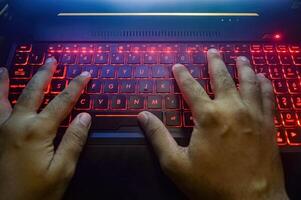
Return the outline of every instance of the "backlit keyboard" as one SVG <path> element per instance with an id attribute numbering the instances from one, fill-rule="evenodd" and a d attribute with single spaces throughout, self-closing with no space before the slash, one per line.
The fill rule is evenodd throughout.
<path id="1" fill-rule="evenodd" d="M 187 66 L 193 77 L 199 81 L 210 96 L 214 98 L 210 85 L 206 57 L 206 51 L 212 47 L 220 50 L 230 73 L 234 80 L 238 84 L 237 70 L 235 66 L 235 59 L 239 56 L 245 56 L 249 58 L 256 72 L 265 74 L 272 82 L 276 96 L 277 110 L 275 117 L 275 124 L 278 130 L 277 135 L 277 143 L 282 146 L 301 146 L 301 45 L 277 44 L 246 44 L 238 43 L 220 44 L 214 43 L 210 44 L 174 43 L 165 44 L 153 43 L 142 44 L 128 43 L 72 43 L 39 43 L 37 44 L 24 44 L 16 45 L 11 63 L 10 76 L 10 100 L 13 106 L 22 91 L 30 79 L 44 63 L 46 58 L 54 56 L 59 64 L 47 92 L 41 109 L 47 105 L 52 99 L 66 87 L 71 80 L 83 71 L 91 72 L 92 79 L 81 96 L 71 115 L 62 123 L 61 127 L 66 127 L 77 113 L 84 111 L 89 112 L 93 116 L 92 131 L 100 132 L 137 128 L 137 114 L 144 110 L 148 110 L 160 118 L 168 128 L 175 130 L 190 130 L 193 125 L 191 113 L 182 98 L 171 71 L 172 64 L 181 63 Z"/>

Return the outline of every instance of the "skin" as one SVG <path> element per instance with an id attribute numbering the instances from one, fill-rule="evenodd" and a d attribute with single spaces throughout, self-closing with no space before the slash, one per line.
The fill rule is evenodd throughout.
<path id="1" fill-rule="evenodd" d="M 240 86 L 238 91 L 219 53 L 214 48 L 208 52 L 208 63 L 210 77 L 215 95 L 215 99 L 211 100 L 200 84 L 194 80 L 186 68 L 182 65 L 174 65 L 173 70 L 174 76 L 185 99 L 192 111 L 195 126 L 194 127 L 190 143 L 187 147 L 182 147 L 177 144 L 160 120 L 148 112 L 144 112 L 139 115 L 139 119 L 144 130 L 158 157 L 163 170 L 190 199 L 249 200 L 283 200 L 288 199 L 284 184 L 283 172 L 278 149 L 275 139 L 275 130 L 273 120 L 273 110 L 274 102 L 273 89 L 269 80 L 261 74 L 256 75 L 252 69 L 249 61 L 244 57 L 237 58 L 237 64 Z"/>
<path id="2" fill-rule="evenodd" d="M 138 118 L 158 157 L 163 170 L 190 199 L 238 199 L 242 200 L 255 199 L 288 199 L 285 191 L 282 168 L 277 145 L 275 141 L 275 130 L 273 122 L 273 109 L 274 99 L 271 83 L 262 75 L 255 75 L 246 58 L 238 59 L 237 64 L 240 80 L 240 91 L 237 90 L 217 50 L 210 50 L 208 54 L 209 70 L 216 98 L 212 101 L 201 86 L 191 76 L 185 67 L 181 65 L 175 65 L 172 70 L 186 101 L 192 110 L 195 125 L 189 147 L 179 147 L 160 120 L 150 113 L 142 112 Z M 76 78 L 63 93 L 57 96 L 40 114 L 36 114 L 43 98 L 43 91 L 49 83 L 57 64 L 52 58 L 35 76 L 24 91 L 13 111 L 8 100 L 8 77 L 7 72 L 3 67 L 0 74 L 0 199 L 28 199 L 32 200 L 45 199 L 61 199 L 68 184 L 73 175 L 79 155 L 86 140 L 88 131 L 91 124 L 91 117 L 86 113 L 79 114 L 74 120 L 68 129 L 58 149 L 54 151 L 53 140 L 61 121 L 68 115 L 90 78 L 89 74 L 82 75 Z"/>

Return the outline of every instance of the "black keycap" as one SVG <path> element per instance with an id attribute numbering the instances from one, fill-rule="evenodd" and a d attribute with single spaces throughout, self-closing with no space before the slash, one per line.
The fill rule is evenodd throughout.
<path id="1" fill-rule="evenodd" d="M 99 67 L 95 66 L 84 66 L 82 69 L 82 71 L 87 71 L 91 74 L 91 78 L 94 79 L 99 77 Z"/>
<path id="2" fill-rule="evenodd" d="M 286 81 L 287 83 L 288 89 L 290 94 L 300 94 L 301 92 L 301 88 L 300 81 L 297 79 L 290 79 Z"/>
<path id="3" fill-rule="evenodd" d="M 78 66 L 68 66 L 67 69 L 67 78 L 71 78 L 72 79 L 80 75 L 82 71 L 82 67 Z"/>
<path id="4" fill-rule="evenodd" d="M 118 82 L 113 80 L 107 80 L 106 82 L 105 80 L 104 89 L 104 93 L 117 93 L 118 91 Z"/>
<path id="5" fill-rule="evenodd" d="M 101 73 L 101 77 L 104 78 L 115 78 L 115 67 L 111 66 L 105 66 L 107 67 L 102 67 Z"/>
<path id="6" fill-rule="evenodd" d="M 279 53 L 280 63 L 283 65 L 289 65 L 293 64 L 292 58 L 290 54 L 284 53 Z"/>
<path id="7" fill-rule="evenodd" d="M 148 75 L 150 75 L 149 71 L 149 67 L 145 66 L 139 66 L 135 68 L 135 72 L 134 76 L 137 78 L 147 78 L 151 77 Z"/>
<path id="8" fill-rule="evenodd" d="M 238 55 L 233 52 L 225 52 L 224 55 L 224 60 L 226 64 L 233 64 L 233 66 L 236 62 L 237 57 Z"/>
<path id="9" fill-rule="evenodd" d="M 156 67 L 152 67 L 152 77 L 155 78 L 169 78 L 170 76 L 170 72 L 168 67 L 164 66 L 154 66 Z"/>
<path id="10" fill-rule="evenodd" d="M 192 58 L 193 65 L 194 64 L 205 64 L 207 62 L 205 54 L 201 52 L 197 53 L 193 53 Z"/>
<path id="11" fill-rule="evenodd" d="M 178 95 L 166 95 L 165 98 L 165 105 L 166 109 L 179 109 L 180 107 L 180 96 Z"/>
<path id="12" fill-rule="evenodd" d="M 191 74 L 194 78 L 200 78 L 201 74 L 200 70 L 200 66 L 194 66 L 196 65 L 192 66 L 188 66 L 187 68 Z"/>
<path id="13" fill-rule="evenodd" d="M 152 93 L 153 91 L 153 81 L 151 80 L 140 80 L 139 83 L 139 92 L 142 93 Z"/>
<path id="14" fill-rule="evenodd" d="M 30 44 L 20 44 L 16 47 L 16 51 L 19 52 L 31 52 L 32 48 L 32 45 Z"/>
<path id="15" fill-rule="evenodd" d="M 276 94 L 284 94 L 288 92 L 288 90 L 285 80 L 274 80 L 272 81 L 274 88 L 274 90 Z"/>
<path id="16" fill-rule="evenodd" d="M 260 66 L 255 66 L 255 72 L 257 73 L 261 73 L 265 75 L 265 77 L 269 78 L 270 76 L 269 70 L 268 66 L 264 65 Z"/>
<path id="17" fill-rule="evenodd" d="M 278 109 L 283 110 L 288 110 L 292 108 L 292 103 L 289 95 L 277 95 L 276 98 L 278 106 Z"/>
<path id="18" fill-rule="evenodd" d="M 114 64 L 124 64 L 124 54 L 122 53 L 112 53 L 111 56 L 111 63 Z"/>
<path id="19" fill-rule="evenodd" d="M 184 112 L 184 126 L 187 127 L 193 127 L 194 125 L 193 116 L 192 118 L 192 113 L 190 112 Z"/>
<path id="20" fill-rule="evenodd" d="M 292 57 L 295 65 L 301 65 L 301 53 L 295 53 L 297 54 L 293 54 Z"/>
<path id="21" fill-rule="evenodd" d="M 31 77 L 32 73 L 32 67 L 30 66 L 14 66 L 12 70 L 10 72 L 10 78 L 22 78 L 27 79 Z"/>
<path id="22" fill-rule="evenodd" d="M 78 110 L 89 110 L 91 105 L 90 100 L 90 96 L 88 95 L 81 95 L 76 105 L 75 104 L 75 109 Z"/>
<path id="23" fill-rule="evenodd" d="M 61 63 L 61 60 L 62 54 L 58 53 L 47 53 L 46 55 L 46 59 L 51 58 L 49 57 L 54 57 L 56 59 L 57 63 Z"/>
<path id="24" fill-rule="evenodd" d="M 171 88 L 171 85 L 170 80 L 157 80 L 156 83 L 156 91 L 159 93 L 169 93 Z"/>
<path id="25" fill-rule="evenodd" d="M 286 134 L 288 138 L 288 141 L 289 145 L 301 145 L 301 132 L 300 128 L 296 128 L 299 130 L 293 129 L 286 129 Z"/>
<path id="26" fill-rule="evenodd" d="M 26 65 L 28 61 L 29 57 L 29 54 L 27 53 L 17 53 L 15 54 L 14 63 L 16 65 Z"/>
<path id="27" fill-rule="evenodd" d="M 283 123 L 285 127 L 293 127 L 297 126 L 297 122 L 296 113 L 292 111 L 283 111 L 285 112 L 281 112 L 282 120 L 283 118 Z"/>
<path id="28" fill-rule="evenodd" d="M 174 54 L 172 53 L 161 53 L 160 56 L 160 63 L 163 64 L 173 64 L 174 62 Z"/>
<path id="29" fill-rule="evenodd" d="M 65 76 L 66 71 L 66 67 L 63 65 L 58 65 L 55 72 L 54 73 L 53 77 L 56 78 L 64 78 Z"/>
<path id="30" fill-rule="evenodd" d="M 91 64 L 92 62 L 92 54 L 88 53 L 81 53 L 80 55 L 79 53 L 78 64 Z"/>
<path id="31" fill-rule="evenodd" d="M 266 63 L 265 55 L 262 53 L 253 53 L 252 55 L 253 63 L 256 65 L 265 65 Z"/>
<path id="32" fill-rule="evenodd" d="M 178 53 L 176 57 L 177 64 L 178 63 L 185 64 L 189 64 L 190 62 L 190 57 L 188 53 Z"/>
<path id="33" fill-rule="evenodd" d="M 75 64 L 76 58 L 76 54 L 66 53 L 64 53 L 62 57 L 61 62 L 63 64 Z"/>
<path id="34" fill-rule="evenodd" d="M 115 96 L 116 95 L 112 96 L 112 101 L 111 108 L 114 109 L 126 109 L 126 96 L 122 95 L 117 95 Z"/>
<path id="35" fill-rule="evenodd" d="M 292 95 L 292 99 L 295 110 L 301 110 L 301 94 L 297 94 L 299 95 Z M 300 123 L 301 122 L 301 118 L 299 118 Z"/>
<path id="36" fill-rule="evenodd" d="M 277 53 L 266 53 L 267 64 L 268 63 L 270 65 L 275 65 L 279 64 L 279 59 Z"/>
<path id="37" fill-rule="evenodd" d="M 181 126 L 181 117 L 180 112 L 176 111 L 169 111 L 165 113 L 166 123 L 167 126 Z"/>
<path id="38" fill-rule="evenodd" d="M 269 66 L 270 75 L 271 79 L 281 79 L 283 76 L 282 67 L 280 66 Z"/>
<path id="39" fill-rule="evenodd" d="M 93 97 L 94 109 L 97 110 L 103 110 L 108 109 L 108 96 L 106 95 L 94 95 Z"/>
<path id="40" fill-rule="evenodd" d="M 144 64 L 157 64 L 158 57 L 157 53 L 145 53 L 144 56 Z"/>
<path id="41" fill-rule="evenodd" d="M 137 96 L 131 96 L 129 97 L 128 106 L 129 109 L 143 109 L 144 107 L 144 98 L 143 96 L 139 96 L 135 95 Z"/>
<path id="42" fill-rule="evenodd" d="M 45 55 L 43 52 L 39 51 L 33 51 L 29 56 L 29 64 L 32 65 L 42 65 L 44 63 Z"/>
<path id="43" fill-rule="evenodd" d="M 180 90 L 178 85 L 176 81 L 174 79 L 172 82 L 172 91 L 175 93 L 180 93 Z"/>
<path id="44" fill-rule="evenodd" d="M 284 75 L 286 79 L 297 79 L 298 77 L 297 70 L 296 66 L 283 66 Z"/>
<path id="45" fill-rule="evenodd" d="M 132 76 L 132 67 L 126 66 L 121 66 L 123 67 L 118 67 L 118 78 L 131 78 Z"/>
<path id="46" fill-rule="evenodd" d="M 53 79 L 51 82 L 51 93 L 55 93 L 54 94 L 62 92 L 65 89 L 66 85 L 66 80 L 60 79 Z"/>
<path id="47" fill-rule="evenodd" d="M 122 80 L 124 81 L 119 82 L 120 88 L 120 92 L 123 93 L 135 93 L 136 81 L 126 80 Z"/>
<path id="48" fill-rule="evenodd" d="M 29 81 L 28 79 L 11 79 L 10 82 L 10 90 L 9 88 L 10 93 L 15 94 L 20 94 L 22 91 L 26 86 Z"/>
<path id="49" fill-rule="evenodd" d="M 87 93 L 92 94 L 97 94 L 101 92 L 101 81 L 99 80 L 92 80 L 88 83 L 87 88 Z"/>
<path id="50" fill-rule="evenodd" d="M 162 107 L 162 96 L 156 95 L 151 95 L 153 96 L 148 96 L 147 99 L 147 107 L 150 109 L 161 109 Z"/>
<path id="51" fill-rule="evenodd" d="M 128 59 L 127 63 L 130 64 L 140 64 L 141 62 L 141 57 L 140 53 L 135 53 L 135 52 L 133 53 L 129 53 L 128 55 Z"/>
<path id="52" fill-rule="evenodd" d="M 201 67 L 202 77 L 204 79 L 209 79 L 209 75 L 208 66 L 207 65 L 205 66 L 201 66 L 200 69 Z"/>
<path id="53" fill-rule="evenodd" d="M 108 64 L 108 53 L 96 53 L 94 57 L 95 60 L 94 61 L 95 64 Z"/>
<path id="54" fill-rule="evenodd" d="M 283 128 L 279 128 L 277 131 L 276 136 L 277 144 L 280 145 L 285 145 L 287 143 L 286 138 L 285 132 Z"/>

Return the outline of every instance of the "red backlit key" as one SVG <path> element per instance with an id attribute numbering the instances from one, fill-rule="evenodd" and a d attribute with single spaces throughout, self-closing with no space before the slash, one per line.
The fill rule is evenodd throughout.
<path id="1" fill-rule="evenodd" d="M 131 96 L 129 97 L 128 108 L 131 109 L 143 109 L 144 107 L 144 97 L 142 96 Z"/>
<path id="2" fill-rule="evenodd" d="M 141 62 L 141 56 L 138 50 L 137 52 L 133 52 L 128 54 L 128 58 L 127 63 L 130 64 L 140 64 Z"/>
<path id="3" fill-rule="evenodd" d="M 276 98 L 278 104 L 278 108 L 281 110 L 288 110 L 292 108 L 292 104 L 291 99 L 289 96 L 290 95 L 277 95 Z"/>
<path id="4" fill-rule="evenodd" d="M 291 54 L 285 53 L 279 53 L 280 63 L 283 65 L 289 65 L 293 64 L 292 59 L 290 55 Z"/>
<path id="5" fill-rule="evenodd" d="M 123 80 L 119 82 L 120 92 L 123 93 L 135 93 L 136 87 L 136 81 L 130 80 Z"/>
<path id="6" fill-rule="evenodd" d="M 139 90 L 138 88 L 139 93 L 152 93 L 153 91 L 154 84 L 152 80 L 140 80 L 139 83 Z"/>
<path id="7" fill-rule="evenodd" d="M 75 64 L 76 58 L 76 54 L 66 53 L 65 52 L 62 56 L 61 62 L 63 63 L 61 64 Z"/>
<path id="8" fill-rule="evenodd" d="M 301 112 L 296 112 L 296 113 L 298 120 L 298 126 L 301 127 Z"/>
<path id="9" fill-rule="evenodd" d="M 276 48 L 277 52 L 284 53 L 286 53 L 288 50 L 286 45 L 277 45 Z"/>
<path id="10" fill-rule="evenodd" d="M 298 79 L 290 79 L 292 80 L 288 80 L 286 81 L 288 86 L 289 92 L 292 94 L 299 94 L 301 93 L 301 89 L 300 80 Z"/>
<path id="11" fill-rule="evenodd" d="M 236 63 L 237 55 L 235 53 L 231 52 L 225 52 L 224 55 L 224 60 L 226 64 L 235 64 Z"/>
<path id="12" fill-rule="evenodd" d="M 279 64 L 279 59 L 277 53 L 266 53 L 267 64 L 268 63 L 270 65 L 275 65 Z"/>
<path id="13" fill-rule="evenodd" d="M 103 110 L 108 109 L 108 103 L 109 105 L 108 96 L 106 95 L 95 95 L 94 97 L 93 95 L 94 109 L 97 110 Z"/>
<path id="14" fill-rule="evenodd" d="M 16 65 L 26 65 L 28 61 L 29 57 L 29 54 L 27 53 L 17 53 L 15 54 L 14 63 Z"/>
<path id="15" fill-rule="evenodd" d="M 189 64 L 190 62 L 190 57 L 188 53 L 178 53 L 176 57 L 177 64 L 178 63 L 185 64 Z"/>
<path id="16" fill-rule="evenodd" d="M 99 76 L 99 67 L 95 66 L 84 66 L 82 69 L 82 71 L 87 71 L 91 74 L 91 78 L 94 79 L 98 78 Z"/>
<path id="17" fill-rule="evenodd" d="M 151 52 L 149 53 L 145 53 L 144 58 L 144 63 L 147 64 L 157 64 L 158 57 L 157 53 L 153 53 Z"/>
<path id="18" fill-rule="evenodd" d="M 297 79 L 298 77 L 297 70 L 295 66 L 283 66 L 284 75 L 286 79 Z"/>
<path id="19" fill-rule="evenodd" d="M 288 90 L 285 80 L 274 80 L 272 81 L 274 88 L 274 90 L 276 94 L 284 94 L 288 93 Z"/>
<path id="20" fill-rule="evenodd" d="M 146 66 L 137 66 L 139 67 L 135 67 L 134 74 L 135 78 L 149 78 L 149 73 L 150 75 L 149 71 L 150 71 L 148 67 Z"/>
<path id="21" fill-rule="evenodd" d="M 193 127 L 194 125 L 193 116 L 192 118 L 192 113 L 190 112 L 184 112 L 184 126 L 187 127 Z"/>
<path id="22" fill-rule="evenodd" d="M 171 84 L 169 80 L 157 80 L 156 83 L 156 91 L 159 93 L 169 93 L 171 88 Z"/>
<path id="23" fill-rule="evenodd" d="M 148 109 L 161 109 L 162 107 L 162 96 L 157 95 L 155 96 L 148 96 L 147 99 L 147 105 Z"/>
<path id="24" fill-rule="evenodd" d="M 71 78 L 72 79 L 76 77 L 81 74 L 82 70 L 82 67 L 78 66 L 68 66 L 67 73 L 67 78 Z"/>
<path id="25" fill-rule="evenodd" d="M 161 53 L 160 56 L 160 63 L 163 64 L 173 64 L 174 62 L 174 54 L 172 53 Z"/>
<path id="26" fill-rule="evenodd" d="M 99 52 L 109 52 L 111 49 L 109 44 L 97 44 L 99 45 L 95 45 L 95 50 Z"/>
<path id="27" fill-rule="evenodd" d="M 105 80 L 104 89 L 104 93 L 117 93 L 118 91 L 118 82 L 114 80 L 107 80 L 106 82 Z"/>
<path id="28" fill-rule="evenodd" d="M 301 144 L 301 130 L 299 129 L 300 130 L 290 129 L 286 129 L 286 133 L 288 140 L 288 144 L 294 146 L 300 146 Z"/>
<path id="29" fill-rule="evenodd" d="M 65 89 L 66 85 L 66 80 L 58 79 L 53 79 L 51 82 L 51 93 L 56 94 L 61 92 Z"/>
<path id="30" fill-rule="evenodd" d="M 121 66 L 123 67 L 118 67 L 117 77 L 120 78 L 132 78 L 132 73 L 133 75 L 132 71 L 132 67 L 128 66 Z"/>
<path id="31" fill-rule="evenodd" d="M 205 54 L 202 52 L 198 52 L 200 53 L 194 53 L 192 54 L 192 58 L 193 64 L 205 64 L 207 61 Z"/>
<path id="32" fill-rule="evenodd" d="M 265 75 L 265 77 L 269 78 L 270 75 L 268 66 L 264 65 L 260 66 L 255 66 L 255 69 L 256 73 L 261 73 Z"/>
<path id="33" fill-rule="evenodd" d="M 295 65 L 301 65 L 301 53 L 295 53 L 297 54 L 293 53 L 292 55 L 293 61 Z"/>
<path id="34" fill-rule="evenodd" d="M 29 59 L 29 64 L 32 65 L 40 65 L 44 64 L 45 56 L 46 55 L 42 52 L 36 51 L 34 51 L 30 54 Z"/>
<path id="35" fill-rule="evenodd" d="M 251 44 L 250 50 L 251 48 L 251 52 L 258 52 L 256 53 L 262 52 L 262 46 L 258 44 L 253 44 L 252 46 Z"/>
<path id="36" fill-rule="evenodd" d="M 247 44 L 237 44 L 239 45 L 235 45 L 235 51 L 238 52 L 249 52 L 250 50 L 250 46 Z"/>
<path id="37" fill-rule="evenodd" d="M 78 60 L 78 64 L 91 64 L 92 62 L 92 54 L 88 53 L 81 53 L 79 56 Z"/>
<path id="38" fill-rule="evenodd" d="M 188 66 L 187 68 L 192 76 L 192 77 L 196 78 L 200 78 L 201 75 L 200 68 L 199 66 Z"/>
<path id="39" fill-rule="evenodd" d="M 300 94 L 298 95 L 292 95 L 292 99 L 294 108 L 296 110 L 301 110 L 301 95 Z"/>
<path id="40" fill-rule="evenodd" d="M 181 117 L 180 112 L 176 111 L 170 111 L 165 113 L 166 121 L 166 125 L 169 126 L 181 126 Z"/>
<path id="41" fill-rule="evenodd" d="M 281 127 L 282 125 L 282 121 L 281 116 L 278 110 L 275 114 L 274 119 L 274 123 L 276 127 Z"/>
<path id="42" fill-rule="evenodd" d="M 289 52 L 296 53 L 300 53 L 301 51 L 301 46 L 297 45 L 290 45 L 289 50 L 291 51 Z"/>
<path id="43" fill-rule="evenodd" d="M 269 44 L 265 44 L 264 46 L 263 44 L 263 48 L 264 52 L 274 52 L 275 50 L 275 49 L 274 45 Z"/>
<path id="44" fill-rule="evenodd" d="M 230 44 L 224 44 L 220 45 L 220 51 L 225 52 L 233 52 L 234 50 L 234 45 Z"/>
<path id="45" fill-rule="evenodd" d="M 18 94 L 22 92 L 22 91 L 26 86 L 29 81 L 28 79 L 11 79 L 10 82 L 10 93 L 14 94 Z"/>
<path id="46" fill-rule="evenodd" d="M 61 54 L 59 53 L 47 53 L 46 56 L 45 60 L 46 59 L 47 59 L 51 57 L 54 57 L 56 59 L 57 63 L 60 63 L 61 61 Z"/>
<path id="47" fill-rule="evenodd" d="M 180 96 L 178 95 L 168 95 L 166 96 L 165 97 L 165 105 L 166 109 L 180 109 L 181 105 L 180 107 Z"/>
<path id="48" fill-rule="evenodd" d="M 48 52 L 53 52 L 51 53 L 56 52 L 62 52 L 63 50 L 63 46 L 60 44 L 50 44 L 48 47 Z"/>
<path id="49" fill-rule="evenodd" d="M 283 123 L 285 127 L 293 127 L 297 126 L 297 119 L 295 113 L 296 112 L 288 111 L 286 112 L 281 112 L 282 120 L 283 118 Z"/>
<path id="50" fill-rule="evenodd" d="M 63 65 L 58 65 L 55 72 L 53 76 L 55 78 L 64 78 L 65 77 L 66 67 Z"/>
<path id="51" fill-rule="evenodd" d="M 12 70 L 11 69 L 10 77 L 13 78 L 22 78 L 26 79 L 31 77 L 32 73 L 32 67 L 30 66 L 24 66 L 26 67 L 20 66 L 14 66 Z"/>
<path id="52" fill-rule="evenodd" d="M 94 63 L 97 64 L 108 64 L 108 53 L 96 53 L 95 55 L 95 59 Z"/>
<path id="53" fill-rule="evenodd" d="M 107 67 L 102 67 L 101 73 L 101 77 L 104 78 L 115 78 L 115 76 L 116 72 L 115 67 L 111 66 L 105 66 Z"/>
<path id="54" fill-rule="evenodd" d="M 11 104 L 13 108 L 17 102 L 18 99 L 20 94 L 10 94 L 9 97 L 9 101 Z"/>
<path id="55" fill-rule="evenodd" d="M 17 46 L 16 49 L 17 52 L 31 52 L 32 48 L 32 45 L 30 44 L 21 44 Z"/>
<path id="56" fill-rule="evenodd" d="M 112 53 L 111 56 L 111 63 L 114 64 L 124 64 L 124 54 L 122 53 Z"/>
<path id="57" fill-rule="evenodd" d="M 286 145 L 287 141 L 286 142 L 286 137 L 285 132 L 283 128 L 279 128 L 277 131 L 276 136 L 276 140 L 278 145 Z"/>
<path id="58" fill-rule="evenodd" d="M 265 55 L 262 53 L 253 53 L 252 55 L 253 63 L 256 65 L 265 65 L 266 63 Z"/>
<path id="59" fill-rule="evenodd" d="M 115 95 L 117 96 L 112 96 L 111 108 L 114 109 L 126 109 L 126 96 L 122 95 Z"/>
<path id="60" fill-rule="evenodd" d="M 90 94 L 99 94 L 101 91 L 101 81 L 99 80 L 92 80 L 88 83 L 87 88 L 87 93 Z"/>
<path id="61" fill-rule="evenodd" d="M 269 66 L 270 75 L 271 79 L 281 79 L 283 76 L 282 67 L 280 66 Z"/>

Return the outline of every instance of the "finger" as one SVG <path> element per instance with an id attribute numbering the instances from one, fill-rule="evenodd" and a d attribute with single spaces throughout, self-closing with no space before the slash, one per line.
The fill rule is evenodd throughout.
<path id="1" fill-rule="evenodd" d="M 211 80 L 212 88 L 214 91 L 216 98 L 222 97 L 228 97 L 229 95 L 234 96 L 238 96 L 238 93 L 235 85 L 233 80 L 226 67 L 219 53 L 216 49 L 210 49 L 207 54 L 208 60 L 208 66 L 210 78 Z"/>
<path id="2" fill-rule="evenodd" d="M 45 91 L 48 87 L 52 77 L 56 69 L 57 65 L 57 61 L 53 57 L 47 59 L 44 66 L 40 68 L 36 74 L 35 74 L 26 87 L 23 91 L 17 102 L 16 106 L 15 104 L 15 109 L 18 111 L 32 112 L 36 112 L 40 106 L 44 97 L 44 93 Z"/>
<path id="3" fill-rule="evenodd" d="M 53 123 L 58 126 L 69 114 L 73 108 L 85 87 L 89 81 L 91 76 L 92 75 L 88 72 L 83 72 L 81 75 L 72 80 L 68 87 L 61 93 L 52 100 L 48 105 L 40 114 L 41 117 L 48 119 Z"/>
<path id="4" fill-rule="evenodd" d="M 55 169 L 64 171 L 71 178 L 75 170 L 76 164 L 79 158 L 81 152 L 86 142 L 88 134 L 91 124 L 91 116 L 87 113 L 81 113 L 76 117 L 70 125 L 65 134 L 54 156 L 53 163 L 52 161 L 51 166 Z"/>
<path id="5" fill-rule="evenodd" d="M 148 139 L 152 145 L 161 163 L 162 162 L 166 161 L 166 159 L 174 158 L 179 150 L 178 146 L 176 142 L 170 134 L 169 132 L 161 121 L 160 119 L 159 119 L 151 113 L 147 112 L 143 112 L 139 114 L 138 119 Z"/>
<path id="6" fill-rule="evenodd" d="M 273 119 L 275 107 L 275 99 L 272 85 L 270 81 L 263 75 L 265 74 L 257 74 L 258 79 L 260 84 L 262 100 L 263 108 L 263 112 L 266 117 L 270 119 Z"/>
<path id="7" fill-rule="evenodd" d="M 9 84 L 9 80 L 8 73 L 6 68 L 0 68 L 0 124 L 1 124 L 8 118 L 11 113 L 12 108 L 8 99 Z"/>
<path id="8" fill-rule="evenodd" d="M 238 57 L 237 62 L 238 75 L 239 79 L 240 86 L 240 90 L 241 97 L 245 103 L 251 107 L 252 109 L 256 109 L 256 111 L 262 110 L 261 92 L 260 85 L 259 81 L 255 73 L 251 67 L 251 65 L 249 61 L 246 57 Z"/>
<path id="9" fill-rule="evenodd" d="M 185 100 L 190 108 L 194 111 L 199 110 L 197 109 L 202 109 L 202 107 L 206 106 L 206 103 L 211 101 L 211 100 L 202 86 L 193 78 L 189 72 L 186 67 L 180 64 L 177 64 L 173 66 L 173 70 L 174 76 L 181 91 Z"/>

